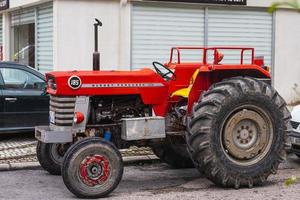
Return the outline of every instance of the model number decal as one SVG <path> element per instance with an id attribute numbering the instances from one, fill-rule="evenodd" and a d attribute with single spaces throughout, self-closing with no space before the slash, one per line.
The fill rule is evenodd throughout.
<path id="1" fill-rule="evenodd" d="M 77 76 L 71 76 L 68 80 L 68 84 L 70 88 L 75 89 L 76 89 L 80 88 L 82 83 L 81 84 L 81 79 Z"/>
<path id="2" fill-rule="evenodd" d="M 82 88 L 112 88 L 119 87 L 117 88 L 124 87 L 161 87 L 165 86 L 161 83 L 104 83 L 100 84 L 82 84 Z"/>

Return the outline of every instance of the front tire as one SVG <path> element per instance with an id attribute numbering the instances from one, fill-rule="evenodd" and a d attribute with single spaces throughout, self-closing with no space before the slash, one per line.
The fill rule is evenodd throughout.
<path id="1" fill-rule="evenodd" d="M 66 150 L 64 149 L 67 148 L 67 147 L 62 144 L 55 144 L 45 143 L 38 141 L 36 151 L 38 160 L 43 169 L 44 169 L 53 175 L 61 175 L 61 167 L 63 160 L 64 154 Z"/>
<path id="2" fill-rule="evenodd" d="M 280 96 L 271 86 L 252 78 L 246 77 L 238 77 L 229 79 L 218 83 L 211 86 L 209 90 L 203 94 L 199 102 L 194 108 L 193 118 L 189 124 L 189 133 L 187 137 L 187 142 L 193 159 L 200 171 L 205 173 L 208 178 L 218 185 L 237 188 L 244 186 L 252 187 L 252 186 L 264 183 L 268 176 L 272 173 L 276 173 L 279 163 L 284 161 L 285 157 L 285 144 L 287 140 L 287 134 L 289 131 L 289 123 L 290 115 L 284 100 Z"/>
<path id="3" fill-rule="evenodd" d="M 67 188 L 75 195 L 80 198 L 99 198 L 104 197 L 111 193 L 118 185 L 122 179 L 123 171 L 123 163 L 121 154 L 117 148 L 111 143 L 101 138 L 89 137 L 79 141 L 70 147 L 66 154 L 62 167 L 62 174 L 63 180 Z"/>

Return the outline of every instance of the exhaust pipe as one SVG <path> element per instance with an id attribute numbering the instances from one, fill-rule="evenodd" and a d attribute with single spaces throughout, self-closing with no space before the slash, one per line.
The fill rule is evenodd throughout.
<path id="1" fill-rule="evenodd" d="M 98 51 L 98 27 L 101 27 L 102 26 L 102 22 L 100 20 L 96 19 L 95 18 L 96 24 L 95 22 L 94 27 L 95 47 L 93 55 L 93 70 L 95 71 L 99 71 L 100 69 L 100 53 Z"/>

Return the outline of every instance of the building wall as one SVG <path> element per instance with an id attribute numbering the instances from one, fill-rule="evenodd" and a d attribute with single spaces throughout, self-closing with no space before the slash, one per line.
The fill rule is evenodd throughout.
<path id="1" fill-rule="evenodd" d="M 47 2 L 52 0 L 10 0 L 10 4 L 9 2 L 10 9 L 14 9 L 20 7 L 26 7 L 31 6 L 37 4 L 38 4 L 42 3 Z"/>
<path id="2" fill-rule="evenodd" d="M 92 69 L 92 57 L 94 40 L 93 33 L 94 35 L 91 18 L 100 18 L 103 22 L 103 27 L 100 31 L 100 39 L 99 43 L 101 52 L 101 66 L 105 69 L 130 69 L 131 57 L 131 3 L 126 0 L 75 0 L 54 0 L 54 70 L 77 69 Z M 270 5 L 272 0 L 263 1 L 257 0 L 248 0 L 248 6 L 261 7 L 266 7 Z M 74 12 L 77 15 L 74 17 Z M 91 21 L 90 24 L 86 22 Z"/>
<path id="3" fill-rule="evenodd" d="M 93 19 L 98 18 L 102 20 L 103 26 L 100 30 L 99 48 L 101 52 L 101 63 L 102 69 L 130 69 L 131 55 L 131 3 L 127 0 L 54 0 L 54 70 L 68 70 L 73 69 L 88 70 L 92 69 L 92 56 L 94 45 Z M 288 103 L 292 103 L 300 100 L 300 67 L 298 63 L 300 59 L 300 43 L 298 38 L 300 34 L 300 14 L 294 11 L 285 9 L 276 10 L 275 25 L 275 32 L 274 83 L 275 87 Z M 21 6 L 25 7 L 49 1 L 50 0 L 10 0 L 10 10 L 4 11 L 3 20 L 3 25 L 4 59 L 9 60 L 9 11 L 16 9 Z M 252 7 L 269 7 L 274 0 L 248 0 L 247 6 Z"/>
<path id="4" fill-rule="evenodd" d="M 92 70 L 92 54 L 94 50 L 94 18 L 98 18 L 103 22 L 103 26 L 99 31 L 99 49 L 101 53 L 101 65 L 102 69 L 129 69 L 130 57 L 130 6 L 121 4 L 120 1 L 105 0 L 101 1 L 91 1 L 79 0 L 75 1 L 61 0 L 54 0 L 54 70 L 64 70 L 68 69 L 80 70 Z"/>
<path id="5" fill-rule="evenodd" d="M 256 7 L 268 7 L 274 2 L 276 1 L 274 0 L 247 0 L 247 6 Z"/>
<path id="6" fill-rule="evenodd" d="M 300 34 L 300 13 L 295 11 L 285 9 L 281 9 L 276 12 L 276 16 L 275 49 L 275 83 L 274 81 L 275 87 L 278 91 L 285 99 L 289 103 L 300 102 L 300 42 L 299 38 Z"/>

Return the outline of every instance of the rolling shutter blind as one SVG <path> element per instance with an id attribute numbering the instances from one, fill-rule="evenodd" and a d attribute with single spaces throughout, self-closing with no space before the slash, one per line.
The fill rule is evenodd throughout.
<path id="1" fill-rule="evenodd" d="M 29 8 L 31 9 L 26 9 L 18 11 L 13 12 L 11 16 L 12 17 L 12 21 L 11 22 L 13 26 L 26 24 L 35 23 L 35 9 L 33 8 Z"/>
<path id="2" fill-rule="evenodd" d="M 208 12 L 208 46 L 238 46 L 255 47 L 255 56 L 264 56 L 266 65 L 271 65 L 272 47 L 272 15 L 264 11 L 240 10 L 235 10 L 213 9 L 210 8 Z M 224 59 L 221 63 L 235 63 L 239 62 L 240 54 L 237 52 L 228 52 L 224 51 L 225 55 Z M 249 52 L 247 57 L 250 58 Z"/>
<path id="3" fill-rule="evenodd" d="M 170 47 L 181 46 L 203 46 L 204 42 L 204 9 L 188 7 L 180 7 L 156 5 L 147 5 L 134 4 L 132 12 L 132 69 L 135 69 L 152 66 L 151 63 L 154 61 L 158 61 L 164 63 L 169 61 L 170 51 Z M 191 52 L 192 53 L 188 55 L 184 58 L 195 59 L 195 53 Z"/>
<path id="4" fill-rule="evenodd" d="M 37 13 L 36 32 L 37 30 L 36 37 L 36 65 L 38 70 L 44 73 L 45 72 L 51 71 L 53 68 L 53 8 L 52 4 L 48 4 L 43 6 L 42 6 L 37 9 Z"/>

